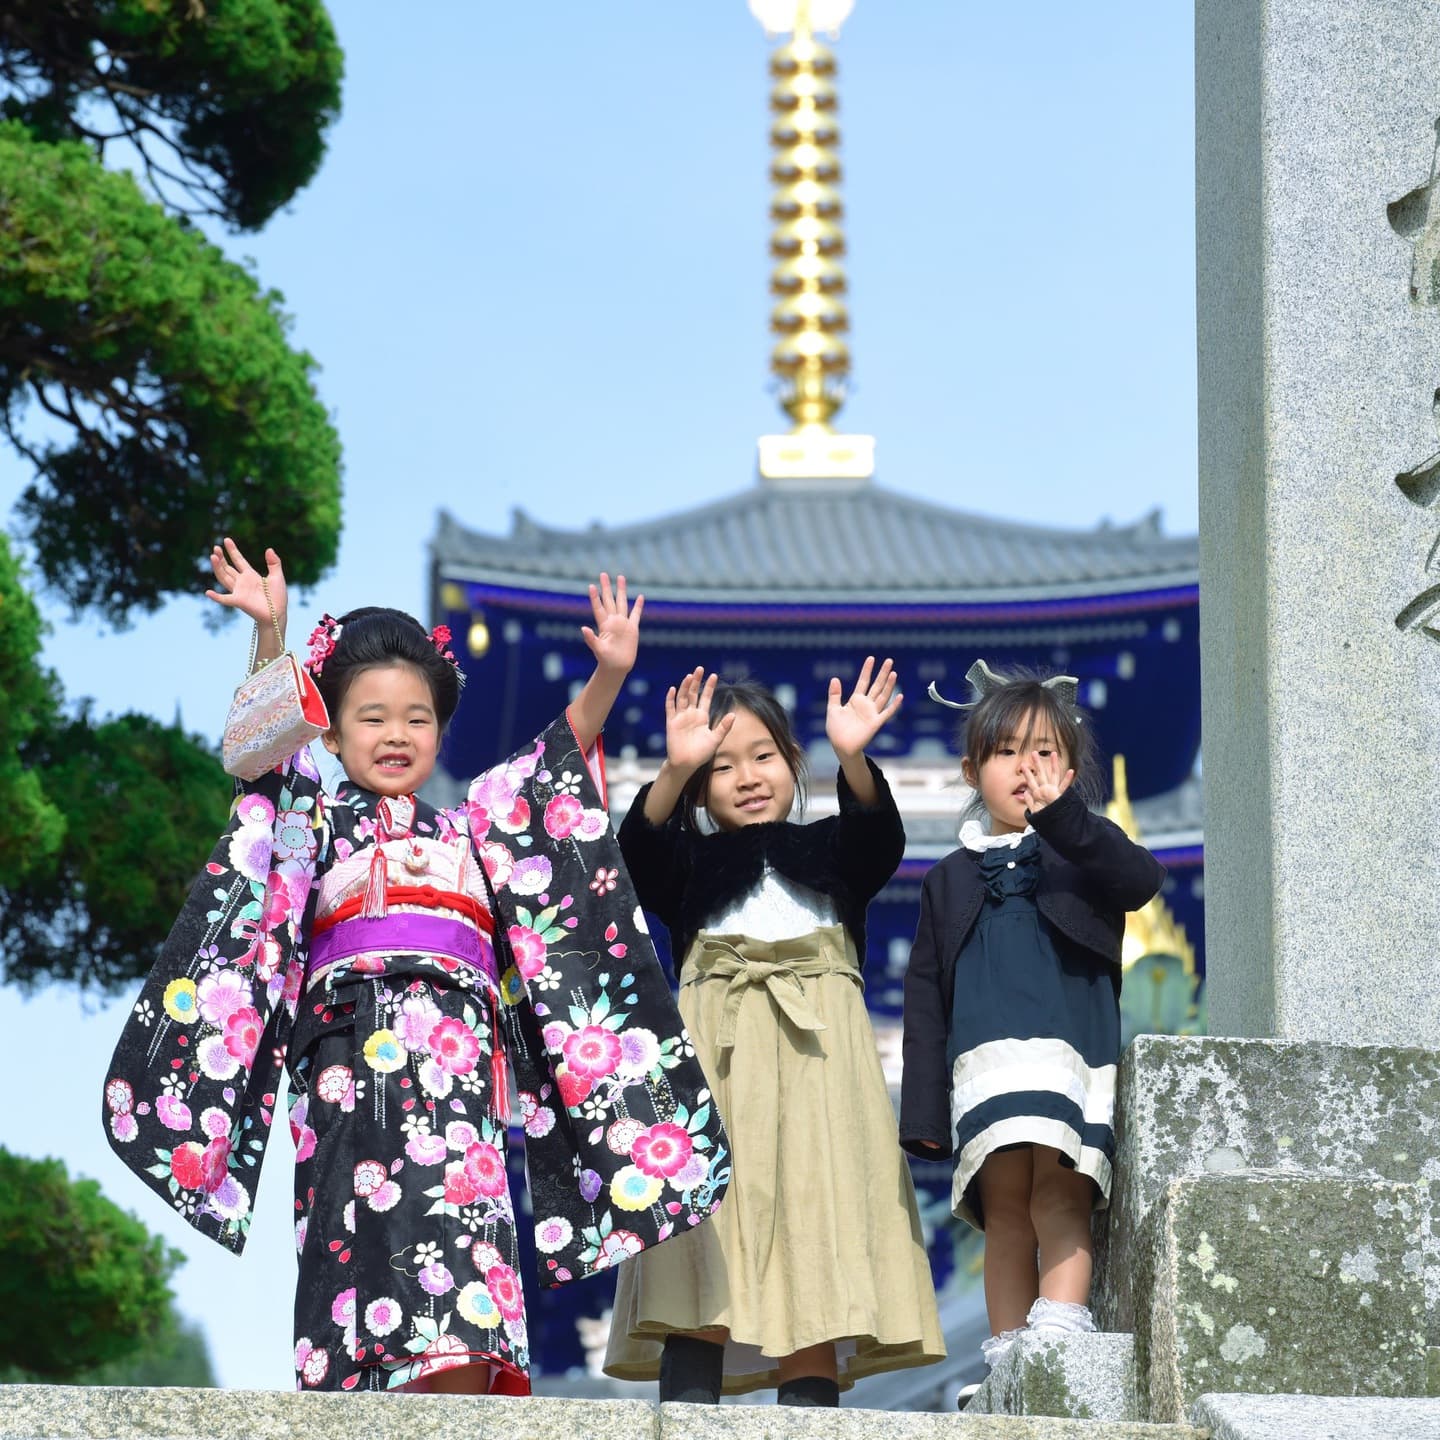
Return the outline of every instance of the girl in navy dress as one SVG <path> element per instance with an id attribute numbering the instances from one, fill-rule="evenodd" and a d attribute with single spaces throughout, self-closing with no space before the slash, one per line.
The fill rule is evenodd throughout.
<path id="1" fill-rule="evenodd" d="M 1091 1210 L 1108 1204 L 1114 1155 L 1113 1099 L 1120 1040 L 1120 956 L 1126 911 L 1140 908 L 1157 892 L 1165 872 L 1149 853 L 1087 807 L 1098 786 L 1094 741 L 1075 700 L 1074 678 L 1001 677 L 978 660 L 966 676 L 980 697 L 965 706 L 931 696 L 968 713 L 963 732 L 963 775 L 976 794 L 957 849 L 933 867 L 923 885 L 920 917 L 905 984 L 901 1142 L 917 1157 L 953 1160 L 952 1212 L 985 1233 L 984 1285 L 991 1335 L 982 1348 L 991 1365 L 1022 1329 L 1094 1330 L 1087 1304 L 1092 1272 Z"/>

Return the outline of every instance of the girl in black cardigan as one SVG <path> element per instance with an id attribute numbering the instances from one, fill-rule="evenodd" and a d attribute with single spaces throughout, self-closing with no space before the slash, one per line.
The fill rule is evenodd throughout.
<path id="1" fill-rule="evenodd" d="M 620 830 L 620 845 L 643 904 L 668 926 L 681 987 L 680 1007 L 734 1147 L 731 1189 L 715 1218 L 659 1248 L 677 1252 L 665 1263 L 638 1256 L 621 1270 L 605 1370 L 620 1379 L 659 1379 L 661 1400 L 717 1401 L 720 1394 L 778 1387 L 780 1404 L 837 1404 L 838 1392 L 865 1374 L 932 1362 L 945 1353 L 916 1208 L 865 1006 L 860 975 L 866 905 L 893 874 L 904 852 L 904 832 L 886 781 L 863 751 L 901 702 L 891 664 L 866 660 L 849 701 L 831 680 L 826 729 L 839 761 L 839 813 L 802 826 L 789 818 L 803 784 L 803 756 L 782 707 L 764 687 L 749 683 L 720 687 L 698 669 L 667 696 L 667 755 L 658 777 L 636 797 Z"/>
<path id="2" fill-rule="evenodd" d="M 1119 1039 L 1120 948 L 1126 911 L 1141 908 L 1157 891 L 1165 873 L 1156 860 L 1084 803 L 1095 784 L 1094 744 L 1074 700 L 1074 679 L 1002 678 L 979 660 L 966 676 L 982 697 L 966 706 L 962 770 L 986 819 L 961 826 L 961 847 L 934 866 L 923 883 L 920 919 L 905 982 L 901 1142 L 918 1157 L 954 1160 L 953 1212 L 986 1233 L 984 1286 L 992 1336 L 982 1347 L 991 1364 L 1023 1328 L 1093 1330 L 1087 1305 L 1092 1269 L 1090 1211 L 1108 1203 L 1114 1152 L 1112 1118 Z"/>

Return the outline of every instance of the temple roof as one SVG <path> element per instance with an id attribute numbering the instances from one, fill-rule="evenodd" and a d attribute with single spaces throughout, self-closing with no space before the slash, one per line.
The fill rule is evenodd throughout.
<path id="1" fill-rule="evenodd" d="M 442 510 L 431 549 L 442 577 L 535 589 L 582 584 L 603 569 L 624 573 L 655 599 L 725 602 L 978 603 L 1105 595 L 1193 585 L 1198 582 L 1198 538 L 1163 536 L 1157 510 L 1131 525 L 1069 530 L 979 516 L 874 486 L 760 484 L 723 500 L 641 523 L 569 530 L 542 525 L 517 508 L 508 536 L 471 531 Z"/>

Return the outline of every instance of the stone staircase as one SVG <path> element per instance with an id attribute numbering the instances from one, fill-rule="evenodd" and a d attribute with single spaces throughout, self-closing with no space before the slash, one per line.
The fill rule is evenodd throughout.
<path id="1" fill-rule="evenodd" d="M 1205 1440 L 1206 1431 L 1192 1426 L 1005 1416 L 974 1416 L 853 1409 L 825 1410 L 737 1405 L 716 1407 L 607 1400 L 517 1399 L 398 1395 L 350 1395 L 175 1389 L 0 1386 L 0 1440 L 297 1440 L 618 1440 L 877 1440 L 1156 1440 Z"/>

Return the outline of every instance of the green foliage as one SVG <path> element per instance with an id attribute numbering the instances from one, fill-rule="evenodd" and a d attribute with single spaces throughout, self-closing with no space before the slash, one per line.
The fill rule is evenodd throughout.
<path id="1" fill-rule="evenodd" d="M 0 1352 L 9 1364 L 39 1379 L 64 1380 L 85 1369 L 125 1358 L 174 1325 L 169 1278 L 183 1257 L 147 1231 L 140 1222 L 103 1197 L 95 1181 L 70 1181 L 61 1161 L 29 1161 L 0 1149 Z"/>
<path id="2" fill-rule="evenodd" d="M 203 1328 L 171 1311 L 153 1337 L 136 1339 L 134 1346 L 121 1358 L 61 1376 L 41 1376 L 14 1365 L 0 1364 L 0 1385 L 46 1382 L 85 1386 L 132 1386 L 215 1387 L 217 1382 Z"/>
<path id="3" fill-rule="evenodd" d="M 55 725 L 58 711 L 58 690 L 54 677 L 38 664 L 43 624 L 5 537 L 0 533 L 0 695 L 5 696 L 0 708 L 0 874 L 18 883 L 53 860 L 66 833 L 64 817 L 45 793 L 42 777 L 23 763 L 22 753 L 37 737 Z"/>
<path id="4" fill-rule="evenodd" d="M 281 300 L 173 211 L 210 213 L 239 228 L 257 228 L 314 176 L 339 104 L 342 57 L 322 0 L 0 0 L 0 431 L 35 467 L 18 507 L 35 569 L 58 594 L 119 624 L 207 581 L 207 553 L 223 529 L 255 556 L 271 543 L 283 550 L 291 583 L 312 584 L 334 563 L 340 524 L 340 442 L 313 389 L 314 360 L 289 346 Z M 146 972 L 226 814 L 230 786 L 205 745 L 143 717 L 63 719 L 59 686 L 39 662 L 42 626 L 10 547 L 0 538 L 0 935 L 0 971 L 24 985 L 58 977 L 114 988 Z M 105 165 L 133 166 L 158 199 L 148 198 L 135 178 Z M 39 414 L 45 439 L 24 426 Z"/>
<path id="5" fill-rule="evenodd" d="M 94 1386 L 214 1387 L 217 1383 L 203 1331 L 199 1325 L 171 1313 L 158 1333 L 123 1358 L 79 1373 L 69 1383 Z"/>
<path id="6" fill-rule="evenodd" d="M 321 0 L 7 0 L 0 18 L 0 88 L 4 113 L 20 120 L 42 140 L 85 139 L 105 159 L 107 146 L 127 146 L 123 160 L 138 160 L 157 194 L 177 209 L 206 210 L 246 230 L 260 227 L 313 177 L 323 156 L 325 131 L 338 114 L 343 57 Z"/>
<path id="7" fill-rule="evenodd" d="M 70 838 L 52 864 L 25 884 L 0 890 L 0 947 L 6 978 L 26 985 L 57 978 L 114 990 L 147 973 L 199 869 L 226 822 L 233 788 L 215 756 L 199 739 L 134 713 L 94 725 L 84 711 L 75 719 L 50 730 L 29 746 L 23 758 L 43 775 L 46 795 L 64 817 Z"/>
<path id="8" fill-rule="evenodd" d="M 193 230 L 179 224 L 143 197 L 131 176 L 106 172 L 80 143 L 42 144 L 14 122 L 0 125 L 0 411 L 11 438 L 39 472 L 20 501 L 43 576 L 77 606 L 95 606 L 119 622 L 134 607 L 156 609 L 166 593 L 194 590 L 220 524 L 259 554 L 267 542 L 282 546 L 298 583 L 313 581 L 334 561 L 339 525 L 339 442 L 310 384 L 314 361 L 288 346 L 277 297 Z M 74 429 L 71 445 L 29 446 L 18 431 L 17 416 L 27 396 Z"/>

